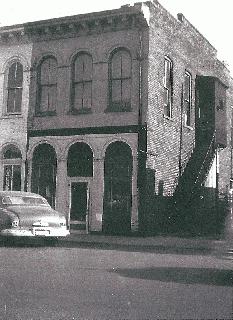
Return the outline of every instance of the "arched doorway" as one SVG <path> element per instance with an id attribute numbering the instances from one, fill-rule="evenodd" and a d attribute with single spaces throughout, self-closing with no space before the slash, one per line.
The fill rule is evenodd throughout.
<path id="1" fill-rule="evenodd" d="M 3 150 L 3 169 L 4 173 L 3 186 L 3 190 L 20 191 L 21 191 L 21 187 L 22 185 L 21 181 L 22 161 L 22 155 L 20 150 L 15 145 L 11 144 L 6 146 L 5 146 Z"/>
<path id="2" fill-rule="evenodd" d="M 57 162 L 56 153 L 53 147 L 49 144 L 43 143 L 36 147 L 33 154 L 32 165 L 32 178 L 31 191 L 41 195 L 47 199 L 47 200 L 54 209 L 55 203 L 56 181 L 56 172 Z"/>
<path id="3" fill-rule="evenodd" d="M 92 179 L 93 173 L 93 153 L 90 147 L 85 143 L 81 142 L 77 142 L 71 146 L 68 153 L 67 168 L 67 172 L 69 181 L 70 189 L 70 228 L 81 231 L 88 231 L 89 203 L 89 195 L 90 183 Z"/>
<path id="4" fill-rule="evenodd" d="M 132 155 L 130 147 L 126 143 L 120 142 L 114 142 L 108 146 L 105 156 L 104 171 L 104 204 L 103 227 L 103 231 L 108 234 L 126 234 L 130 232 L 131 228 L 131 217 L 132 195 Z"/>

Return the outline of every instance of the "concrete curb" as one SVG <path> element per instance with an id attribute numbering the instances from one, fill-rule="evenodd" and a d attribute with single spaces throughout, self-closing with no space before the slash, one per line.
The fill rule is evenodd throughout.
<path id="1" fill-rule="evenodd" d="M 165 236 L 147 237 L 137 237 L 115 236 L 102 235 L 84 234 L 78 234 L 72 233 L 71 235 L 62 240 L 62 242 L 69 244 L 80 246 L 93 247 L 117 247 L 128 248 L 128 250 L 138 248 L 138 249 L 147 251 L 148 250 L 175 251 L 173 252 L 188 251 L 209 252 L 217 249 L 222 246 L 223 241 L 219 240 L 200 238 L 191 238 L 169 237 Z"/>

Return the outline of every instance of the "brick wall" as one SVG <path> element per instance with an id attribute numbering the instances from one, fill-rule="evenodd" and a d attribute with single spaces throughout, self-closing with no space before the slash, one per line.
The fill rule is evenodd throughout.
<path id="1" fill-rule="evenodd" d="M 149 48 L 148 105 L 147 121 L 148 131 L 148 156 L 147 167 L 155 171 L 155 191 L 157 195 L 159 191 L 159 185 L 163 184 L 163 196 L 172 196 L 177 182 L 177 177 L 179 173 L 179 157 L 183 168 L 187 161 L 190 156 L 195 145 L 195 80 L 197 75 L 210 75 L 218 77 L 225 83 L 228 84 L 229 74 L 225 67 L 217 60 L 216 51 L 208 41 L 187 21 L 183 15 L 179 15 L 179 19 L 176 19 L 172 16 L 156 1 L 150 4 L 151 11 Z M 172 118 L 168 118 L 163 115 L 163 92 L 164 58 L 167 55 L 173 62 L 173 114 Z M 181 126 L 181 93 L 185 70 L 189 71 L 192 76 L 192 100 L 191 123 L 190 127 Z M 182 120 L 184 124 L 184 114 Z"/>

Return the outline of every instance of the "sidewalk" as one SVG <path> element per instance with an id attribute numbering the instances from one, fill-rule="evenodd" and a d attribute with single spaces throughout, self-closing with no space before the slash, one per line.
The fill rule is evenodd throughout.
<path id="1" fill-rule="evenodd" d="M 192 253 L 196 252 L 209 253 L 219 249 L 223 246 L 224 242 L 223 240 L 219 240 L 203 238 L 187 238 L 164 236 L 145 237 L 121 236 L 112 236 L 100 234 L 80 234 L 74 231 L 73 230 L 69 236 L 62 240 L 62 242 L 68 243 L 73 245 L 90 247 L 113 248 L 115 247 L 130 250 L 141 250 L 146 251 L 150 250 L 157 251 L 182 252 L 188 252 Z"/>

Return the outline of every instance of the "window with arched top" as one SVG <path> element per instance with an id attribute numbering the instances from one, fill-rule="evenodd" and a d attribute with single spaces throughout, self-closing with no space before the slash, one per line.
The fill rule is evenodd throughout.
<path id="1" fill-rule="evenodd" d="M 69 177 L 92 177 L 93 175 L 93 153 L 90 147 L 85 143 L 81 142 L 77 142 L 71 146 L 68 153 L 67 166 L 67 173 Z"/>
<path id="2" fill-rule="evenodd" d="M 87 53 L 79 53 L 73 62 L 72 67 L 72 84 L 71 93 L 72 111 L 83 112 L 87 112 L 91 110 L 92 104 L 92 85 L 93 65 L 93 61 L 91 56 Z"/>
<path id="3" fill-rule="evenodd" d="M 51 56 L 44 59 L 40 65 L 38 73 L 38 113 L 54 114 L 56 110 L 57 102 L 57 61 L 55 58 Z"/>
<path id="4" fill-rule="evenodd" d="M 131 71 L 132 65 L 131 56 L 129 52 L 125 49 L 119 49 L 112 54 L 110 61 L 110 70 L 109 74 L 110 78 L 109 89 L 109 93 L 110 97 L 109 106 L 110 111 L 130 111 L 131 105 Z"/>
<path id="5" fill-rule="evenodd" d="M 54 209 L 55 205 L 56 183 L 57 162 L 57 158 L 55 150 L 52 146 L 46 143 L 42 143 L 36 147 L 33 153 L 32 166 L 31 187 L 31 191 L 39 194 L 46 198 L 47 200 Z"/>
<path id="6" fill-rule="evenodd" d="M 2 156 L 4 172 L 3 186 L 3 190 L 11 190 L 20 191 L 21 189 L 21 185 L 22 157 L 21 151 L 16 146 L 11 144 L 11 145 L 6 146 L 3 150 Z"/>
<path id="7" fill-rule="evenodd" d="M 116 234 L 127 234 L 131 228 L 131 218 L 132 196 L 132 169 L 133 161 L 131 148 L 125 142 L 118 141 L 110 143 L 106 150 L 104 162 L 104 201 L 103 224 L 103 229 L 105 233 Z"/>
<path id="8" fill-rule="evenodd" d="M 7 87 L 7 98 L 6 113 L 9 114 L 21 113 L 22 99 L 23 79 L 23 67 L 21 63 L 19 62 L 15 62 L 10 65 L 8 72 Z"/>

